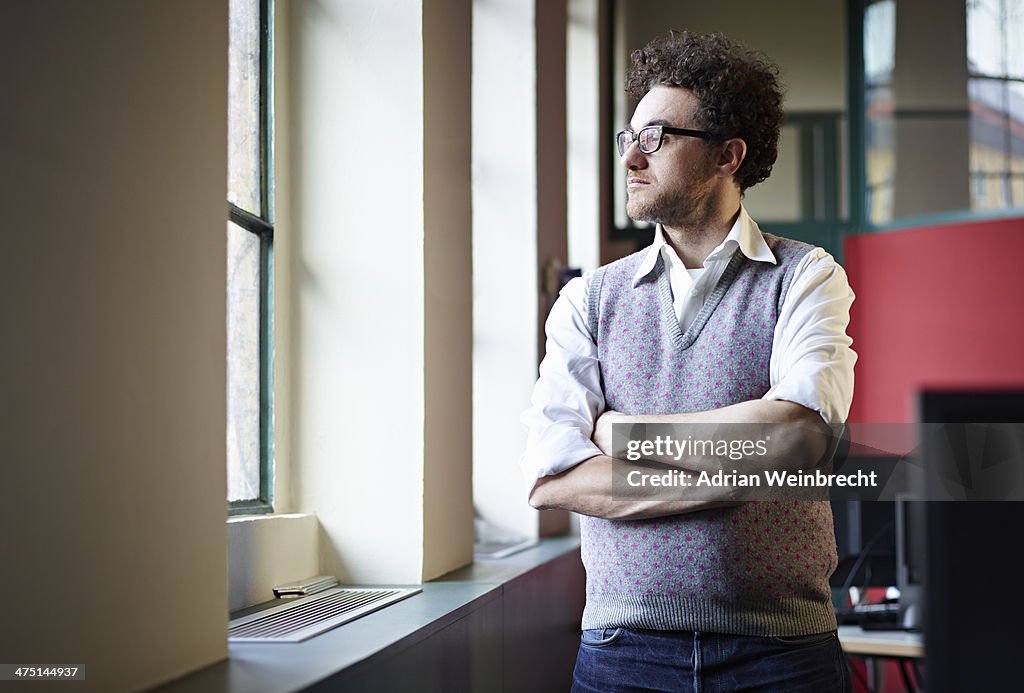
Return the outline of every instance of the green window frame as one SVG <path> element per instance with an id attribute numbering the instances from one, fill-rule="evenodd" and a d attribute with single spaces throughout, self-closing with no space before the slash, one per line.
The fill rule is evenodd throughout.
<path id="1" fill-rule="evenodd" d="M 236 51 L 236 44 L 232 43 L 232 60 L 252 62 L 244 67 L 257 71 L 258 96 L 247 99 L 229 99 L 229 151 L 233 151 L 241 141 L 250 156 L 229 156 L 229 182 L 237 175 L 249 178 L 248 195 L 233 194 L 232 183 L 228 189 L 228 223 L 250 235 L 249 242 L 258 241 L 258 366 L 248 368 L 249 381 L 258 379 L 258 492 L 249 497 L 228 500 L 228 515 L 273 513 L 273 471 L 274 449 L 273 424 L 273 244 L 274 236 L 273 121 L 273 0 L 229 0 L 231 42 L 236 40 L 236 26 L 242 31 L 256 29 L 258 38 L 249 42 L 258 46 L 258 57 L 244 50 Z M 228 393 L 230 410 L 233 387 L 229 374 Z M 246 26 L 242 23 L 250 20 L 259 26 Z M 258 139 L 258 156 L 252 139 Z M 231 70 L 231 80 L 235 79 L 237 71 Z M 255 473 L 251 464 L 247 474 Z M 229 349 L 229 365 L 233 356 Z M 248 440 L 249 449 L 253 448 L 252 441 Z"/>

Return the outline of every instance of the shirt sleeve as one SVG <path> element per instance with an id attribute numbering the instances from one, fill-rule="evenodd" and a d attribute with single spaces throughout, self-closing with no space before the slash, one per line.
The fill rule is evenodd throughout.
<path id="1" fill-rule="evenodd" d="M 597 347 L 586 324 L 586 300 L 591 272 L 573 279 L 562 289 L 551 310 L 545 324 L 546 354 L 539 368 L 539 377 L 533 389 L 530 407 L 519 418 L 528 431 L 527 447 L 519 463 L 530 488 L 538 478 L 559 473 L 603 452 L 591 441 L 595 420 L 606 405 L 601 386 Z"/>
<path id="2" fill-rule="evenodd" d="M 824 249 L 816 248 L 804 257 L 797 266 L 777 321 L 770 361 L 770 388 L 763 399 L 792 401 L 819 412 L 827 424 L 845 424 L 852 402 L 856 353 L 851 349 L 852 339 L 846 334 L 854 295 L 842 267 Z"/>

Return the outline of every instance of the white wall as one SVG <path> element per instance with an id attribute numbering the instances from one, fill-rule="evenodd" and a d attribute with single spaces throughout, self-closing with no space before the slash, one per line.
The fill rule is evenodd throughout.
<path id="1" fill-rule="evenodd" d="M 602 122 L 601 105 L 601 16 L 599 0 L 568 0 L 566 105 L 567 111 L 567 177 L 568 197 L 567 222 L 568 265 L 586 270 L 595 269 L 599 263 L 599 231 L 602 227 L 601 212 L 601 161 L 610 155 L 608 140 L 600 128 Z"/>
<path id="2" fill-rule="evenodd" d="M 628 52 L 642 47 L 647 41 L 672 29 L 720 32 L 766 54 L 779 65 L 786 90 L 786 107 L 788 111 L 845 110 L 847 89 L 846 84 L 846 2 L 842 0 L 777 0 L 768 4 L 754 0 L 725 0 L 715 3 L 679 2 L 675 0 L 627 0 L 626 5 L 627 27 L 626 39 Z M 613 78 L 616 86 L 624 84 L 625 74 Z"/>
<path id="3" fill-rule="evenodd" d="M 567 263 L 565 125 L 566 1 L 477 0 L 473 8 L 473 276 L 474 322 L 473 381 L 474 497 L 477 513 L 488 522 L 527 537 L 566 529 L 568 517 L 560 512 L 547 512 L 542 519 L 526 502 L 527 492 L 518 464 L 526 443 L 526 432 L 518 417 L 528 406 L 541 355 L 541 327 L 547 311 L 546 300 L 540 291 L 542 268 L 549 262 Z"/>
<path id="4" fill-rule="evenodd" d="M 275 587 L 319 575 L 318 552 L 319 525 L 314 514 L 285 514 L 233 517 L 228 522 L 229 570 L 229 611 L 234 611 L 273 599 Z"/>
<path id="5" fill-rule="evenodd" d="M 0 120 L 0 202 L 4 248 L 0 278 L 3 369 L 0 414 L 5 460 L 0 545 L 4 547 L 2 589 L 5 601 L 0 649 L 6 662 L 83 664 L 87 678 L 75 690 L 118 691 L 145 688 L 226 656 L 225 439 L 226 3 L 189 0 L 169 3 L 63 1 L 0 4 L 0 73 L 5 105 Z"/>
<path id="6" fill-rule="evenodd" d="M 469 150 L 469 4 L 460 0 L 431 2 L 429 22 L 419 0 L 370 3 L 352 0 L 289 3 L 288 132 L 279 134 L 288 152 L 288 167 L 280 170 L 292 192 L 287 215 L 279 217 L 276 237 L 288 260 L 276 283 L 279 299 L 291 311 L 278 358 L 289 377 L 279 424 L 290 432 L 285 456 L 291 461 L 289 508 L 317 514 L 320 522 L 320 571 L 348 582 L 418 583 L 469 562 L 472 554 L 470 363 L 471 329 Z"/>

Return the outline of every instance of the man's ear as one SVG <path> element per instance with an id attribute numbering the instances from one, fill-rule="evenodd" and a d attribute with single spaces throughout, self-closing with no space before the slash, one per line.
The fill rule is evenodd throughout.
<path id="1" fill-rule="evenodd" d="M 745 141 L 739 138 L 733 138 L 726 141 L 721 150 L 717 165 L 720 175 L 726 177 L 734 175 L 738 170 L 745 159 L 747 148 Z"/>

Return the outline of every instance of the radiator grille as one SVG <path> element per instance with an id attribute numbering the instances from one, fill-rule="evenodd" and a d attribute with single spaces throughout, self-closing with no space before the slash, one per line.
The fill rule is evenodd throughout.
<path id="1" fill-rule="evenodd" d="M 335 588 L 303 598 L 254 614 L 229 621 L 229 642 L 299 642 L 336 627 L 419 592 L 419 588 L 384 589 L 368 588 Z"/>

